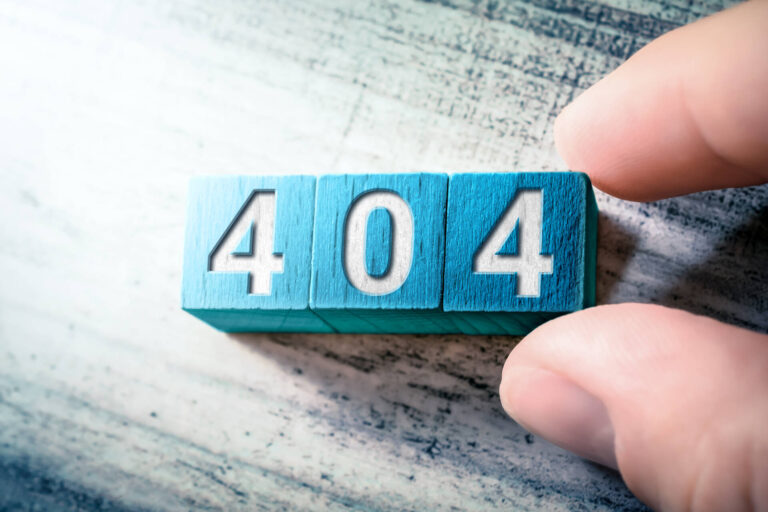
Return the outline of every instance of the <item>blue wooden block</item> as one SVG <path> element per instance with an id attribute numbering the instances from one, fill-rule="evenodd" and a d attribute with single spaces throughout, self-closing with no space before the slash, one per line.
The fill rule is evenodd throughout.
<path id="1" fill-rule="evenodd" d="M 448 178 L 443 174 L 382 174 L 378 175 L 325 175 L 318 178 L 312 267 L 311 308 L 335 329 L 341 332 L 400 332 L 415 333 L 456 331 L 446 321 L 441 308 L 445 213 Z"/>
<path id="2" fill-rule="evenodd" d="M 594 305 L 597 209 L 591 185 L 587 176 L 580 173 L 497 173 L 491 174 L 457 174 L 450 178 L 447 218 L 444 294 L 443 310 L 454 317 L 454 324 L 467 334 L 525 334 L 541 323 L 557 315 Z"/>
<path id="3" fill-rule="evenodd" d="M 182 288 L 182 308 L 222 331 L 287 331 L 332 332 L 331 328 L 309 309 L 309 296 L 314 203 L 316 178 L 312 176 L 245 176 L 241 177 L 203 177 L 194 179 L 190 184 Z"/>

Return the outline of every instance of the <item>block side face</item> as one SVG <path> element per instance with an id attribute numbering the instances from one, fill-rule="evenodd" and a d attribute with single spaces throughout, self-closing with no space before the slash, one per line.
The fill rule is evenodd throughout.
<path id="1" fill-rule="evenodd" d="M 303 332 L 326 333 L 336 332 L 323 320 L 310 310 L 257 310 L 249 311 L 238 309 L 221 309 L 217 310 L 203 309 L 191 309 L 187 312 L 223 332 Z"/>
<path id="2" fill-rule="evenodd" d="M 419 174 L 333 175 L 322 176 L 318 179 L 315 226 L 315 236 L 312 259 L 311 307 L 316 310 L 329 309 L 438 309 L 441 303 L 445 237 L 445 212 L 448 179 L 445 174 Z M 396 195 L 406 205 L 412 220 L 411 255 L 409 269 L 400 286 L 383 294 L 370 294 L 352 284 L 349 258 L 344 259 L 347 242 L 345 235 L 352 207 L 370 194 L 384 191 Z M 393 260 L 390 265 L 396 265 L 394 246 L 390 241 L 398 235 L 371 236 L 367 231 L 356 253 L 364 259 L 357 263 L 364 265 L 372 253 L 391 252 Z M 398 222 L 398 210 L 391 210 L 392 222 Z M 374 242 L 377 247 L 365 247 Z M 376 226 L 375 221 L 366 226 Z"/>
<path id="3" fill-rule="evenodd" d="M 461 315 L 464 320 L 472 325 L 474 329 L 474 334 L 491 335 L 503 335 L 522 336 L 527 334 L 540 325 L 549 320 L 559 315 L 559 313 L 529 312 L 524 313 L 520 312 L 464 312 L 466 313 L 455 313 Z"/>
<path id="4" fill-rule="evenodd" d="M 525 312 L 453 312 L 447 313 L 440 310 L 431 310 L 409 311 L 404 310 L 392 311 L 361 309 L 346 310 L 327 309 L 316 312 L 339 333 L 374 334 L 448 334 L 485 335 L 525 335 L 543 323 L 559 315 L 559 313 Z"/>
<path id="5" fill-rule="evenodd" d="M 451 311 L 565 312 L 580 309 L 583 303 L 584 233 L 587 208 L 584 176 L 576 173 L 500 173 L 496 174 L 457 174 L 450 178 L 447 215 L 444 297 L 444 310 Z M 475 273 L 473 262 L 478 251 L 518 193 L 524 190 L 541 190 L 542 225 L 540 235 L 540 254 L 552 256 L 552 273 L 539 273 L 539 296 L 518 296 L 517 273 Z"/>
<path id="6" fill-rule="evenodd" d="M 588 177 L 584 175 L 586 186 L 586 200 L 587 204 L 585 249 L 584 268 L 584 297 L 583 308 L 595 306 L 596 302 L 596 278 L 599 212 L 593 188 Z"/>
<path id="7" fill-rule="evenodd" d="M 455 314 L 447 314 L 438 309 L 430 310 L 395 310 L 355 309 L 323 309 L 316 311 L 325 321 L 337 331 L 343 333 L 370 334 L 437 334 L 460 333 L 464 332 L 457 326 Z"/>
<path id="8" fill-rule="evenodd" d="M 224 177 L 203 177 L 192 180 L 189 192 L 182 291 L 182 306 L 186 309 L 233 309 L 302 310 L 308 308 L 315 181 L 313 176 L 230 176 Z M 222 272 L 210 270 L 211 255 L 253 194 L 260 191 L 274 193 L 274 220 L 273 247 L 267 248 L 270 254 L 282 256 L 282 271 L 270 273 L 270 295 L 248 294 L 249 272 Z M 254 242 L 259 245 L 260 238 L 258 219 L 254 225 Z"/>

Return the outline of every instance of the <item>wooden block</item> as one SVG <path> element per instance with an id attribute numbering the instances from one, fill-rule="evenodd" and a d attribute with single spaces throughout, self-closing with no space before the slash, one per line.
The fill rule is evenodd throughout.
<path id="1" fill-rule="evenodd" d="M 594 304 L 597 210 L 589 178 L 579 173 L 497 173 L 447 176 L 443 174 L 356 175 L 296 176 L 209 177 L 193 180 L 190 189 L 182 297 L 182 308 L 223 331 L 305 331 L 309 332 L 523 334 L 550 318 Z"/>
<path id="2" fill-rule="evenodd" d="M 444 296 L 443 310 L 454 316 L 454 323 L 462 332 L 470 334 L 525 334 L 541 323 L 558 315 L 594 305 L 597 215 L 597 209 L 591 185 L 587 176 L 580 173 L 497 173 L 491 174 L 457 174 L 450 178 L 447 214 Z"/>
<path id="3" fill-rule="evenodd" d="M 447 324 L 441 308 L 445 213 L 448 179 L 444 174 L 384 174 L 378 175 L 325 175 L 318 178 L 315 221 L 315 238 L 312 263 L 311 308 L 338 332 L 373 333 L 424 333 L 449 332 L 457 330 Z"/>
<path id="4" fill-rule="evenodd" d="M 333 332 L 331 328 L 309 309 L 310 270 L 315 186 L 316 178 L 312 176 L 245 176 L 241 177 L 204 177 L 194 179 L 190 184 L 182 290 L 182 308 L 215 327 L 226 332 L 255 331 Z"/>

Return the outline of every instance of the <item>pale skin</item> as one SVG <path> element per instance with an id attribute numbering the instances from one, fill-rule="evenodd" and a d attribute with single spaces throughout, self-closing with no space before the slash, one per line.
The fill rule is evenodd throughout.
<path id="1" fill-rule="evenodd" d="M 630 489 L 644 502 L 657 510 L 768 510 L 768 336 L 674 309 L 654 305 L 622 304 L 597 307 L 558 318 L 536 329 L 512 351 L 504 367 L 500 393 L 504 409 L 525 428 L 586 458 L 619 470 Z M 620 198 L 637 201 L 647 201 L 710 189 L 758 185 L 768 182 L 768 1 L 753 0 L 666 34 L 648 45 L 566 107 L 555 122 L 555 145 L 571 169 L 588 173 L 596 187 Z"/>

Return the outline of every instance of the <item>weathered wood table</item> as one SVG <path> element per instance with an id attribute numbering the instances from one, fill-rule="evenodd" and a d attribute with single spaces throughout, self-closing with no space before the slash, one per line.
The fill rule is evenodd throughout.
<path id="1" fill-rule="evenodd" d="M 179 300 L 187 177 L 202 173 L 512 170 L 563 170 L 552 144 L 552 119 L 572 98 L 657 35 L 723 7 L 720 2 L 614 0 L 610 2 L 458 0 L 327 0 L 68 2 L 18 0 L 0 6 L 0 510 L 362 509 L 366 510 L 529 509 L 565 510 L 642 509 L 618 477 L 528 434 L 502 413 L 497 392 L 502 361 L 518 339 L 454 336 L 223 335 L 180 311 Z M 600 213 L 598 302 L 649 301 L 683 308 L 763 331 L 768 330 L 768 187 L 706 193 L 649 204 L 627 203 L 599 193 Z"/>

